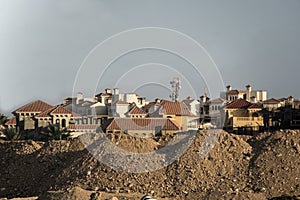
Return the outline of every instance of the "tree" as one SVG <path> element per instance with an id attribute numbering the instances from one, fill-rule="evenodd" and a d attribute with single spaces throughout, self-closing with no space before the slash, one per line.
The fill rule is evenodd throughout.
<path id="1" fill-rule="evenodd" d="M 21 139 L 22 133 L 18 128 L 6 127 L 8 128 L 5 128 L 2 132 L 4 135 L 6 140 L 9 140 L 13 141 Z"/>
<path id="2" fill-rule="evenodd" d="M 6 116 L 2 114 L 0 114 L 0 125 L 5 125 L 5 124 L 8 120 L 7 116 Z"/>
<path id="3" fill-rule="evenodd" d="M 66 137 L 70 135 L 70 131 L 65 128 L 60 128 L 59 124 L 49 124 L 46 128 L 41 131 L 41 134 L 47 137 L 52 140 L 62 140 L 64 136 L 65 137 Z"/>

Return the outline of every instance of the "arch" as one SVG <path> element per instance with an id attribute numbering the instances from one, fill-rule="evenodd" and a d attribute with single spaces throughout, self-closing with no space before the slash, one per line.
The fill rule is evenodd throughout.
<path id="1" fill-rule="evenodd" d="M 62 127 L 64 127 L 65 129 L 66 125 L 66 119 L 62 119 Z"/>

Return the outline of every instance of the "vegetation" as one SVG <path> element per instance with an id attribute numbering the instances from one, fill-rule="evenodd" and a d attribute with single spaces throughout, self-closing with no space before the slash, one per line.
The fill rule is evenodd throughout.
<path id="1" fill-rule="evenodd" d="M 70 131 L 66 128 L 60 128 L 59 124 L 50 124 L 41 131 L 41 134 L 51 140 L 61 140 L 69 136 L 70 135 Z"/>
<path id="2" fill-rule="evenodd" d="M 22 132 L 17 128 L 14 128 L 9 127 L 5 128 L 2 132 L 3 133 L 5 137 L 4 139 L 13 141 L 18 140 L 20 140 L 22 136 Z"/>
<path id="3" fill-rule="evenodd" d="M 0 125 L 4 125 L 8 120 L 7 116 L 6 116 L 2 114 L 0 114 Z"/>

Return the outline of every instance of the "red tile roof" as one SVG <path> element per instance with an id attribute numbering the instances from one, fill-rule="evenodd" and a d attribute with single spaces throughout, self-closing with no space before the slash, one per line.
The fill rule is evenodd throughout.
<path id="1" fill-rule="evenodd" d="M 249 107 L 247 108 L 250 109 L 261 109 L 262 107 L 262 105 L 257 104 L 253 104 Z"/>
<path id="2" fill-rule="evenodd" d="M 63 107 L 63 106 L 60 105 L 56 107 L 51 113 L 52 114 L 71 114 L 72 116 L 72 112 Z"/>
<path id="3" fill-rule="evenodd" d="M 249 102 L 244 99 L 238 99 L 232 102 L 224 108 L 227 109 L 247 109 L 253 104 Z"/>
<path id="4" fill-rule="evenodd" d="M 126 118 L 115 118 L 113 119 L 107 120 L 106 122 L 101 125 L 102 130 L 150 130 L 154 130 L 158 128 L 156 127 L 162 127 L 161 130 L 179 130 L 179 126 L 176 123 L 169 119 L 163 118 L 132 118 L 134 119 Z"/>
<path id="5" fill-rule="evenodd" d="M 15 111 L 16 113 L 25 112 L 42 112 L 47 110 L 53 107 L 53 106 L 50 105 L 40 100 L 39 100 L 32 102 L 20 108 Z"/>
<path id="6" fill-rule="evenodd" d="M 59 105 L 57 106 L 56 106 L 45 111 L 35 116 L 36 118 L 51 117 L 51 115 L 60 115 L 62 114 L 67 115 L 71 115 L 71 117 L 82 117 L 79 114 L 72 112 L 63 107 L 64 106 Z"/>
<path id="7" fill-rule="evenodd" d="M 193 115 L 190 111 L 186 104 L 182 102 L 173 102 L 165 100 L 162 100 L 161 105 L 160 112 L 161 112 L 167 115 L 171 115 L 188 116 L 193 116 Z"/>
<path id="8" fill-rule="evenodd" d="M 133 109 L 132 107 L 128 113 L 130 115 L 146 115 L 147 113 L 141 109 L 136 106 L 133 107 Z"/>
<path id="9" fill-rule="evenodd" d="M 4 124 L 8 126 L 9 125 L 16 125 L 16 118 L 14 117 L 12 118 Z"/>

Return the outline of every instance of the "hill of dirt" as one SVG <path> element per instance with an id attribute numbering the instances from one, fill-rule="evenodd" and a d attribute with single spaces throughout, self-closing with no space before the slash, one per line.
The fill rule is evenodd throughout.
<path id="1" fill-rule="evenodd" d="M 130 173 L 114 169 L 98 161 L 85 147 L 79 139 L 43 142 L 27 141 L 12 142 L 0 141 L 0 198 L 29 197 L 37 196 L 41 199 L 115 199 L 139 199 L 147 193 L 159 199 L 269 199 L 276 198 L 297 199 L 300 195 L 300 131 L 288 130 L 272 133 L 264 133 L 254 136 L 242 136 L 230 134 L 223 132 L 219 134 L 208 132 L 200 132 L 193 136 L 183 135 L 161 138 L 136 138 L 126 135 L 112 136 L 106 137 L 115 144 L 115 146 L 129 152 L 138 153 L 147 153 L 162 149 L 160 153 L 162 157 L 178 154 L 178 145 L 173 144 L 163 150 L 163 146 L 168 143 L 172 143 L 173 139 L 177 137 L 182 137 L 183 144 L 191 142 L 189 148 L 171 164 L 158 170 L 140 173 Z"/>

